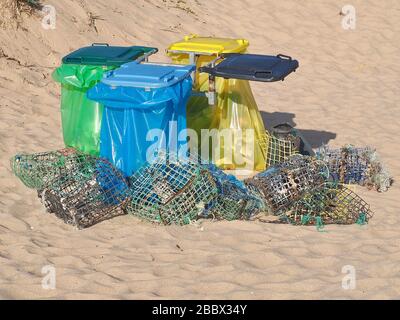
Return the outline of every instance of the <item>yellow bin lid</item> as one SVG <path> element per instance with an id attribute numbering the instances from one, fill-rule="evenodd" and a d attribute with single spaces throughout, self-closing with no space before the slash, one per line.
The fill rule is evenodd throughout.
<path id="1" fill-rule="evenodd" d="M 167 48 L 167 53 L 175 53 L 180 52 L 184 53 L 191 52 L 202 54 L 207 54 L 214 55 L 212 54 L 231 53 L 241 53 L 245 51 L 249 45 L 249 41 L 244 39 L 233 39 L 225 38 L 207 37 L 203 37 L 196 35 L 190 35 L 184 37 L 183 41 L 176 42 L 170 45 L 168 49 Z"/>

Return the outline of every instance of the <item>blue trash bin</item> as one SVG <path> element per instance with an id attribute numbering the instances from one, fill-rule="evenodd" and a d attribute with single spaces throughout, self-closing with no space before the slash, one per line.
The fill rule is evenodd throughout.
<path id="1" fill-rule="evenodd" d="M 160 150 L 165 150 L 171 153 L 180 151 L 182 146 L 186 144 L 186 104 L 191 93 L 192 85 L 191 72 L 195 70 L 195 65 L 172 65 L 149 63 L 140 63 L 136 61 L 122 65 L 119 69 L 111 71 L 105 75 L 102 81 L 88 91 L 87 98 L 103 103 L 104 107 L 100 136 L 100 156 L 109 160 L 127 176 L 131 176 L 134 172 L 147 162 L 147 154 L 151 155 Z M 184 136 L 185 140 L 178 138 L 177 134 Z"/>

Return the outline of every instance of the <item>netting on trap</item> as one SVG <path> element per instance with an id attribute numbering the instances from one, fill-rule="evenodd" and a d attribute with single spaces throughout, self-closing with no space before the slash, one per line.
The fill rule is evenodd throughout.
<path id="1" fill-rule="evenodd" d="M 213 176 L 217 184 L 218 192 L 218 196 L 209 203 L 207 210 L 207 216 L 211 216 L 219 220 L 249 220 L 254 215 L 264 210 L 265 206 L 263 199 L 258 195 L 253 194 L 245 185 L 242 181 L 231 175 L 226 174 L 215 166 L 209 166 Z"/>
<path id="2" fill-rule="evenodd" d="M 73 170 L 68 170 L 59 175 L 49 182 L 46 188 L 40 192 L 41 201 L 49 212 L 53 213 L 67 223 L 75 226 L 80 229 L 89 227 L 99 222 L 124 214 L 123 208 L 128 201 L 128 183 L 119 170 L 106 160 L 90 156 L 86 156 L 85 161 L 81 161 Z"/>
<path id="3" fill-rule="evenodd" d="M 281 221 L 297 225 L 312 225 L 335 224 L 351 224 L 356 223 L 361 224 L 365 224 L 373 215 L 369 205 L 365 201 L 352 191 L 345 186 L 334 183 L 325 183 L 311 193 L 308 194 L 294 204 L 290 210 L 281 216 Z"/>
<path id="4" fill-rule="evenodd" d="M 44 188 L 51 181 L 57 176 L 72 170 L 87 158 L 84 154 L 78 153 L 73 149 L 68 148 L 54 151 L 31 154 L 18 154 L 11 158 L 10 163 L 12 171 L 28 188 L 40 190 Z"/>
<path id="5" fill-rule="evenodd" d="M 183 161 L 171 160 L 166 153 L 160 153 L 157 159 L 151 163 L 147 164 L 138 171 L 129 179 L 130 183 L 130 200 L 127 207 L 128 212 L 145 220 L 166 225 L 175 224 L 181 225 L 188 224 L 192 221 L 197 219 L 204 211 L 207 205 L 217 194 L 216 184 L 210 172 L 206 167 L 201 165 L 195 156 Z"/>
<path id="6" fill-rule="evenodd" d="M 292 155 L 297 154 L 299 151 L 297 147 L 298 143 L 298 139 L 291 135 L 285 138 L 279 138 L 273 135 L 272 135 L 266 130 L 265 134 L 260 141 L 261 146 L 265 153 L 266 163 L 267 168 L 276 164 L 283 162 Z"/>
<path id="7" fill-rule="evenodd" d="M 245 180 L 246 185 L 255 193 L 261 193 L 266 203 L 269 212 L 275 215 L 279 214 L 288 210 L 294 202 L 298 200 L 305 194 L 316 188 L 324 182 L 327 176 L 326 167 L 322 162 L 311 157 L 303 156 L 298 154 L 287 159 L 286 161 L 268 169 L 252 178 Z"/>
<path id="8" fill-rule="evenodd" d="M 380 161 L 378 156 L 376 150 L 370 147 L 357 148 L 351 145 L 348 145 L 338 149 L 332 149 L 327 146 L 320 147 L 317 152 L 317 157 L 326 162 L 330 172 L 331 177 L 336 181 L 346 184 L 355 184 L 364 185 L 382 192 L 387 190 L 389 188 L 393 181 L 390 175 Z"/>

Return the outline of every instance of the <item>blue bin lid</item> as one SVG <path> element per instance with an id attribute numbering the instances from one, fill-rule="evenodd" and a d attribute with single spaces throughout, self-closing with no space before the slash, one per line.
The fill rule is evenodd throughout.
<path id="1" fill-rule="evenodd" d="M 226 59 L 214 67 L 206 66 L 200 68 L 200 72 L 205 72 L 218 77 L 255 81 L 270 82 L 282 80 L 288 75 L 293 72 L 298 68 L 299 64 L 297 60 L 294 60 L 288 56 L 280 54 L 276 56 L 252 54 L 226 54 L 222 56 Z"/>
<path id="2" fill-rule="evenodd" d="M 125 47 L 121 46 L 110 46 L 107 44 L 96 44 L 96 43 L 89 46 L 81 48 L 65 56 L 61 61 L 65 64 L 80 64 L 89 65 L 112 66 L 118 67 L 118 66 L 136 59 L 146 54 L 156 53 L 158 50 L 157 48 L 138 46 L 129 46 Z"/>
<path id="3" fill-rule="evenodd" d="M 174 65 L 150 63 L 141 63 L 134 61 L 123 65 L 119 68 L 105 74 L 102 83 L 115 87 L 119 86 L 141 88 L 159 88 L 171 86 L 190 76 L 190 73 L 196 69 L 195 65 Z"/>

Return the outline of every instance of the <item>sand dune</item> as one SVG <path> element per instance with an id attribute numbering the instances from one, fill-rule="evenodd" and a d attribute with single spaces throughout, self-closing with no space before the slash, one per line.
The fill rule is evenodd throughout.
<path id="1" fill-rule="evenodd" d="M 300 61 L 300 69 L 282 83 L 251 84 L 267 127 L 282 121 L 294 122 L 315 147 L 328 142 L 336 147 L 346 143 L 375 146 L 394 177 L 400 175 L 398 136 L 400 126 L 399 107 L 400 87 L 400 5 L 398 1 L 351 1 L 357 12 L 356 30 L 343 30 L 339 13 L 344 3 L 340 1 L 287 1 L 283 2 L 254 0 L 209 1 L 103 0 L 48 0 L 57 10 L 57 30 L 46 30 L 41 27 L 41 16 L 25 17 L 19 28 L 0 29 L 0 298 L 136 298 L 227 299 L 302 298 L 367 299 L 400 297 L 400 190 L 397 183 L 386 193 L 381 194 L 358 187 L 356 191 L 370 204 L 375 216 L 367 226 L 329 226 L 321 233 L 313 227 L 299 227 L 253 222 L 218 222 L 204 221 L 196 225 L 177 227 L 153 226 L 128 216 L 115 218 L 83 231 L 77 231 L 45 212 L 33 191 L 26 188 L 11 174 L 8 159 L 19 151 L 33 152 L 62 148 L 59 108 L 59 89 L 49 75 L 63 55 L 79 47 L 95 42 L 126 45 L 131 44 L 156 46 L 161 50 L 152 60 L 169 61 L 162 49 L 189 33 L 250 39 L 252 52 L 273 54 L 282 53 L 291 55 Z M 46 265 L 56 266 L 57 283 L 55 291 L 42 289 L 42 267 Z M 355 290 L 342 290 L 342 268 L 345 264 L 355 266 L 357 278 Z"/>

